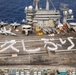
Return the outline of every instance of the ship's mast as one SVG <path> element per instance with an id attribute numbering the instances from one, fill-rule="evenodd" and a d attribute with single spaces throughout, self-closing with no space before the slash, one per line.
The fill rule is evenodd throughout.
<path id="1" fill-rule="evenodd" d="M 38 10 L 39 5 L 39 1 L 41 0 L 34 0 L 35 10 Z"/>
<path id="2" fill-rule="evenodd" d="M 63 12 L 63 23 L 65 23 L 66 25 L 67 21 L 72 20 L 74 19 L 73 14 L 73 12 L 71 8 L 70 10 L 67 6 L 69 5 L 65 4 L 63 4 L 61 5 L 61 9 Z"/>
<path id="3" fill-rule="evenodd" d="M 46 0 L 46 10 L 49 10 L 49 0 Z"/>

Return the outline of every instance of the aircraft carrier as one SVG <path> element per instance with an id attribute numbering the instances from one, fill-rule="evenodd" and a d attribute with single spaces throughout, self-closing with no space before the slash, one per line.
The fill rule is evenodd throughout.
<path id="1" fill-rule="evenodd" d="M 76 66 L 76 34 L 76 30 L 72 28 L 71 27 L 68 22 L 69 20 L 73 20 L 72 12 L 73 11 L 65 6 L 67 5 L 62 5 L 61 9 L 63 13 L 62 24 L 61 23 L 61 15 L 60 11 L 56 9 L 53 4 L 51 5 L 55 8 L 54 9 L 50 10 L 49 7 L 50 0 L 46 0 L 46 9 L 40 8 L 39 7 L 39 0 L 34 0 L 35 8 L 35 9 L 31 6 L 25 7 L 26 18 L 27 26 L 28 24 L 27 28 L 26 25 L 23 25 L 26 28 L 22 28 L 22 25 L 15 25 L 11 24 L 11 25 L 7 25 L 0 28 L 2 28 L 4 29 L 3 30 L 3 32 L 1 32 L 0 37 L 0 68 L 3 69 L 14 69 L 36 68 L 47 68 L 45 67 L 51 68 L 51 67 L 55 69 L 55 68 L 62 67 L 62 66 L 66 68 L 75 68 Z M 64 30 L 58 31 L 59 28 L 58 27 L 57 29 L 58 25 L 63 25 L 61 24 L 66 25 L 69 27 L 62 29 Z M 32 29 L 32 33 L 29 33 L 30 29 L 29 30 L 30 26 L 33 30 Z M 7 31 L 10 27 L 12 31 L 12 32 Z M 22 35 L 23 29 L 25 34 L 23 34 Z M 15 29 L 15 26 L 19 26 L 17 27 Z M 60 28 L 62 27 L 60 26 L 59 26 Z M 7 28 L 4 28 L 3 27 L 6 27 Z M 29 34 L 29 36 L 26 35 Z M 3 34 L 4 34 L 5 35 L 1 35 Z M 29 29 L 28 27 L 29 25 Z M 11 75 L 10 73 L 9 75 Z M 24 75 L 23 73 L 22 75 Z M 9 34 L 11 35 L 8 35 Z"/>

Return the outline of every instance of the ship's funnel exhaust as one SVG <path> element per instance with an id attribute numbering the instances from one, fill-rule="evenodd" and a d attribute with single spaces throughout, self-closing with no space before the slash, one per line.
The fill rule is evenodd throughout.
<path id="1" fill-rule="evenodd" d="M 35 10 L 38 10 L 39 5 L 39 1 L 41 0 L 34 0 Z"/>
<path id="2" fill-rule="evenodd" d="M 46 10 L 49 10 L 49 0 L 46 0 Z"/>

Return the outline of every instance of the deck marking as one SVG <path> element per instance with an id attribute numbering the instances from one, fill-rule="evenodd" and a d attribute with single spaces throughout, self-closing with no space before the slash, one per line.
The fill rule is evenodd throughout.
<path id="1" fill-rule="evenodd" d="M 12 45 L 16 44 L 16 41 L 15 40 L 11 40 L 11 41 L 6 42 L 0 46 L 3 47 L 7 45 L 7 44 L 11 44 L 10 45 L 0 50 L 0 53 L 5 51 L 9 49 L 10 48 L 12 48 L 14 51 L 19 52 L 19 50 Z"/>
<path id="2" fill-rule="evenodd" d="M 69 37 L 67 38 L 70 43 L 71 43 L 71 46 L 68 47 L 68 50 L 72 49 L 75 45 L 71 39 L 73 39 L 73 37 Z"/>
<path id="3" fill-rule="evenodd" d="M 9 41 L 1 42 L 0 43 L 2 43 L 0 53 L 5 51 L 9 49 L 7 48 L 12 48 L 14 51 L 19 52 L 19 51 L 16 47 L 12 46 L 17 43 L 21 43 L 23 48 L 23 51 L 25 51 L 29 53 L 33 53 L 37 52 L 41 50 L 41 49 L 40 45 L 38 48 L 32 49 L 26 49 L 25 43 L 26 45 L 28 41 L 28 43 L 35 42 L 40 42 L 38 41 L 43 42 L 44 46 L 43 48 L 45 49 L 46 48 L 50 51 L 54 51 L 58 50 L 56 51 L 60 50 L 57 48 L 62 47 L 64 46 L 62 45 L 66 45 L 67 42 L 65 41 L 70 41 L 68 42 L 72 45 L 68 46 L 66 46 L 67 48 L 62 50 L 62 51 L 65 50 L 70 51 L 74 48 L 72 47 L 75 47 L 75 43 L 71 40 L 75 39 L 74 40 L 76 39 L 72 37 L 68 37 L 65 39 L 61 38 L 57 39 L 51 38 L 47 39 L 49 38 L 42 38 L 39 40 L 22 40 L 18 41 L 14 40 Z M 61 43 L 56 43 L 58 42 L 55 43 L 55 40 L 61 41 L 59 42 Z M 28 47 L 30 48 L 29 44 Z M 4 43 L 4 44 L 3 45 L 3 43 Z M 54 47 L 51 47 L 52 46 Z M 2 48 L 3 48 L 3 49 L 2 50 Z"/>
<path id="4" fill-rule="evenodd" d="M 66 43 L 66 40 L 63 41 L 62 38 L 59 38 L 59 39 L 62 44 L 62 45 Z"/>
<path id="5" fill-rule="evenodd" d="M 22 40 L 23 51 L 26 51 L 24 40 Z"/>

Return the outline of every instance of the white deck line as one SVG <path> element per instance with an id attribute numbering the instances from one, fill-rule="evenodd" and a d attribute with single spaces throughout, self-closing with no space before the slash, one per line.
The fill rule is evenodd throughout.
<path id="1" fill-rule="evenodd" d="M 40 41 L 44 41 L 40 39 L 41 40 L 24 40 L 24 42 L 33 42 Z M 22 41 L 15 41 L 18 42 L 22 42 L 23 39 L 19 39 Z M 49 38 L 49 40 L 52 39 L 54 38 Z M 68 39 L 66 38 L 61 38 L 64 39 Z M 53 39 L 56 40 L 60 40 L 58 39 Z M 4 42 L 0 42 L 1 43 L 6 43 Z M 75 39 L 76 39 L 76 38 L 72 38 Z M 47 39 L 46 37 L 45 39 Z M 11 40 L 12 40 L 12 39 L 11 38 Z"/>
<path id="2" fill-rule="evenodd" d="M 22 40 L 22 43 L 23 51 L 26 51 L 25 44 L 24 45 L 24 40 Z"/>
<path id="3" fill-rule="evenodd" d="M 55 50 L 55 52 L 67 52 L 72 51 L 76 51 L 76 49 L 72 49 L 70 50 L 64 49 L 66 50 Z"/>

